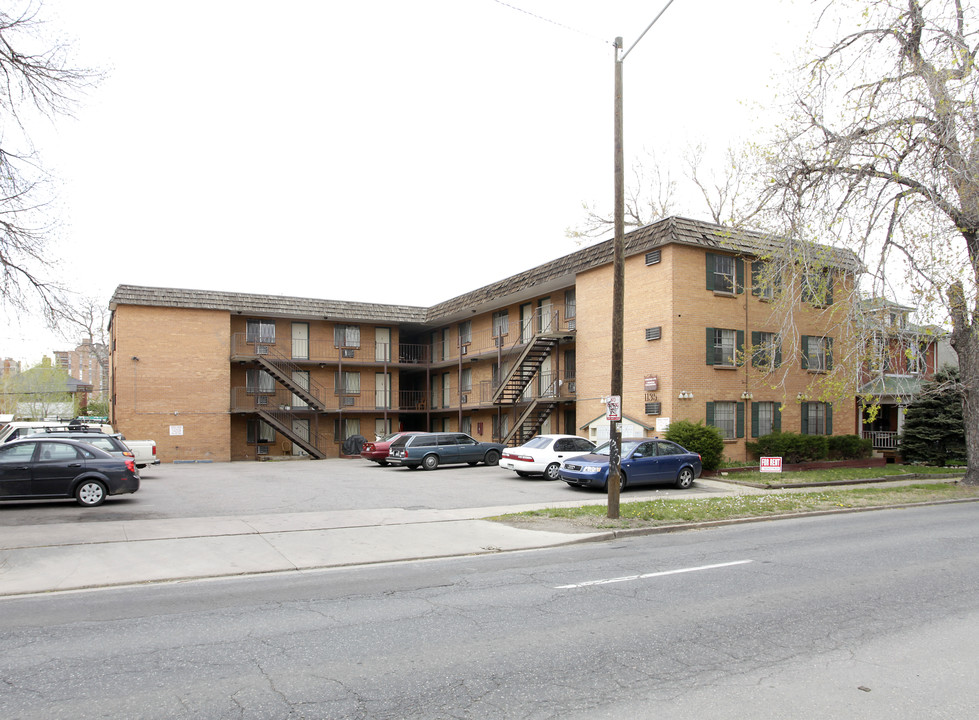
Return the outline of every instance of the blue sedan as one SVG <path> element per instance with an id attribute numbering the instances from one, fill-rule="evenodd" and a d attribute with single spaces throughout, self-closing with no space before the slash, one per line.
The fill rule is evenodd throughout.
<path id="1" fill-rule="evenodd" d="M 642 438 L 624 438 L 621 444 L 620 489 L 645 484 L 672 484 L 681 489 L 689 488 L 702 471 L 702 460 L 699 454 L 688 451 L 675 443 L 665 440 Z M 609 441 L 595 449 L 593 453 L 576 457 L 565 461 L 560 468 L 559 477 L 571 486 L 607 488 L 609 469 Z"/>

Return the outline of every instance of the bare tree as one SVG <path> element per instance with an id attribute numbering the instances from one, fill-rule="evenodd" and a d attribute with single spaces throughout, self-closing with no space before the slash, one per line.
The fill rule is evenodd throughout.
<path id="1" fill-rule="evenodd" d="M 915 304 L 937 306 L 952 322 L 951 342 L 960 363 L 969 465 L 965 482 L 979 484 L 979 307 L 976 303 L 979 280 L 979 67 L 976 63 L 978 22 L 975 10 L 960 0 L 868 0 L 860 3 L 831 1 L 822 23 L 853 30 L 835 31 L 827 49 L 807 66 L 807 85 L 796 93 L 793 115 L 784 127 L 772 155 L 773 164 L 765 200 L 775 213 L 767 218 L 770 229 L 796 248 L 812 241 L 846 246 L 855 252 L 869 273 L 867 293 L 891 297 L 896 290 L 912 291 Z"/>
<path id="2" fill-rule="evenodd" d="M 676 181 L 672 179 L 669 168 L 659 161 L 655 153 L 649 152 L 646 158 L 633 164 L 631 182 L 627 183 L 625 191 L 624 221 L 627 228 L 635 228 L 643 226 L 674 213 L 677 203 L 676 198 L 677 186 Z M 614 226 L 614 219 L 611 214 L 602 212 L 595 204 L 586 203 L 582 204 L 586 216 L 578 228 L 567 228 L 566 235 L 570 238 L 582 242 L 603 236 Z"/>
<path id="3" fill-rule="evenodd" d="M 632 165 L 632 176 L 625 189 L 624 219 L 626 228 L 639 228 L 671 215 L 691 213 L 700 215 L 698 197 L 715 224 L 727 226 L 746 226 L 759 211 L 757 200 L 760 194 L 752 189 L 757 181 L 756 169 L 760 163 L 755 161 L 752 148 L 746 147 L 740 150 L 728 149 L 719 168 L 707 168 L 705 147 L 700 145 L 687 148 L 680 160 L 664 161 L 652 151 Z M 594 204 L 584 203 L 585 217 L 580 227 L 565 230 L 568 237 L 581 241 L 605 236 L 615 225 L 611 212 L 603 212 Z M 681 183 L 674 179 L 670 169 L 671 162 L 681 167 L 685 182 Z"/>
<path id="4" fill-rule="evenodd" d="M 22 309 L 30 296 L 37 295 L 46 306 L 56 305 L 58 288 L 44 278 L 44 269 L 52 264 L 45 250 L 52 226 L 42 213 L 47 200 L 46 178 L 30 137 L 29 126 L 38 119 L 48 121 L 59 115 L 69 114 L 79 92 L 95 78 L 92 73 L 71 67 L 66 46 L 58 43 L 46 43 L 41 31 L 43 24 L 39 17 L 40 2 L 19 2 L 20 10 L 0 9 L 0 301 Z"/>

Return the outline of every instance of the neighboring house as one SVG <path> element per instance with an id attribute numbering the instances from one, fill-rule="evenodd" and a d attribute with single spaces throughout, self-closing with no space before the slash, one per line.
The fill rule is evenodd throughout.
<path id="1" fill-rule="evenodd" d="M 71 418 L 75 416 L 76 407 L 84 407 L 87 403 L 87 398 L 92 389 L 90 385 L 68 375 L 64 369 L 53 365 L 50 358 L 44 357 L 39 365 L 23 371 L 12 377 L 4 384 L 4 391 L 7 397 L 13 400 L 16 418 L 22 420 L 43 420 L 51 418 Z"/>
<path id="2" fill-rule="evenodd" d="M 886 456 L 896 454 L 903 426 L 905 409 L 920 391 L 922 383 L 931 379 L 935 372 L 949 359 L 947 334 L 942 328 L 931 325 L 916 325 L 909 320 L 915 308 L 875 297 L 863 304 L 862 313 L 869 340 L 874 346 L 868 354 L 869 359 L 862 367 L 857 409 L 861 417 L 861 429 L 863 437 L 871 439 L 875 451 Z"/>
<path id="3" fill-rule="evenodd" d="M 176 460 L 233 460 L 280 455 L 339 456 L 342 441 L 355 434 L 370 438 L 397 429 L 466 432 L 481 440 L 498 440 L 514 446 L 539 431 L 599 436 L 610 386 L 612 241 L 605 241 L 428 308 L 196 290 L 119 285 L 112 298 L 110 377 L 114 426 L 132 437 L 154 437 L 163 456 Z M 761 261 L 774 246 L 765 236 L 681 218 L 669 218 L 627 234 L 625 244 L 624 390 L 622 412 L 647 434 L 656 434 L 676 420 L 704 421 L 718 427 L 726 439 L 725 454 L 732 459 L 745 458 L 745 440 L 778 429 L 815 434 L 857 433 L 853 384 L 846 399 L 827 403 L 807 396 L 816 380 L 832 372 L 835 352 L 845 349 L 833 303 L 833 284 L 852 286 L 853 256 L 830 250 L 837 263 L 814 282 L 786 276 L 781 282 L 802 288 L 793 311 L 796 336 L 783 342 L 772 309 L 770 285 L 761 285 Z"/>

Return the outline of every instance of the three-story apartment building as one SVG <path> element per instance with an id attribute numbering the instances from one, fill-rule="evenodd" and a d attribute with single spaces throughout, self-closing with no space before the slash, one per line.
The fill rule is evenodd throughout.
<path id="1" fill-rule="evenodd" d="M 119 286 L 111 301 L 113 423 L 130 437 L 153 437 L 166 460 L 233 460 L 282 455 L 339 456 L 349 437 L 372 437 L 396 430 L 456 430 L 514 445 L 541 431 L 607 437 L 603 397 L 609 393 L 611 337 L 612 245 L 608 240 L 428 308 L 198 290 Z M 668 218 L 626 235 L 623 414 L 630 433 L 660 434 L 672 420 L 703 421 L 721 428 L 729 458 L 743 459 L 745 439 L 779 429 L 824 434 L 858 432 L 851 389 L 837 398 L 813 395 L 814 380 L 830 372 L 846 341 L 833 300 L 833 288 L 852 285 L 853 264 L 844 254 L 826 270 L 818 299 L 804 279 L 788 272 L 776 282 L 803 287 L 793 306 L 793 338 L 784 337 L 786 325 L 773 314 L 771 284 L 761 285 L 761 264 L 773 247 L 766 237 L 681 218 Z"/>

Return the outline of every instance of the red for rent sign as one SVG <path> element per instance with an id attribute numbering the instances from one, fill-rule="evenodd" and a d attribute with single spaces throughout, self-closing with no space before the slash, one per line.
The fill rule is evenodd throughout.
<path id="1" fill-rule="evenodd" d="M 782 457 L 760 457 L 760 466 L 759 468 L 760 472 L 769 472 L 782 473 Z"/>

